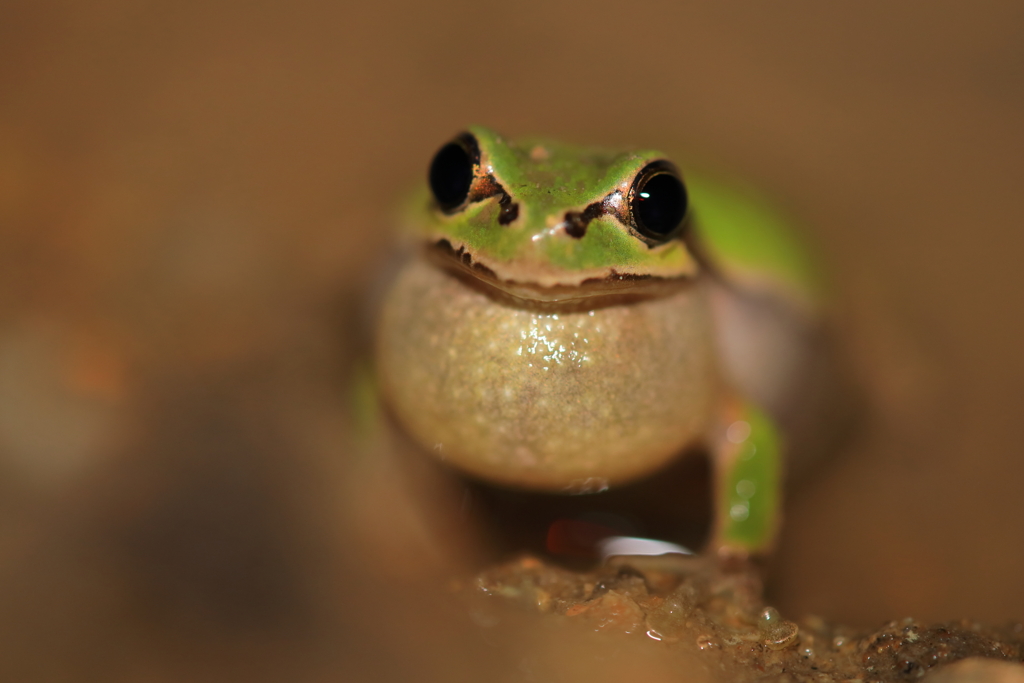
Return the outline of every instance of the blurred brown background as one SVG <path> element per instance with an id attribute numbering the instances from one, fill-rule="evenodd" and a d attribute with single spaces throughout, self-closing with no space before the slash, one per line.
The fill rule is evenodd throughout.
<path id="1" fill-rule="evenodd" d="M 421 178 L 432 151 L 468 122 L 598 144 L 636 144 L 692 153 L 760 184 L 802 221 L 833 277 L 845 334 L 873 402 L 869 424 L 851 448 L 791 495 L 787 522 L 769 593 L 787 615 L 812 613 L 862 626 L 908 615 L 930 620 L 970 617 L 997 623 L 1024 618 L 1024 463 L 1017 434 L 1024 419 L 1024 271 L 1019 264 L 1024 248 L 1024 6 L 1016 2 L 831 2 L 577 3 L 555 0 L 503 3 L 294 3 L 6 2 L 0 7 L 0 678 L 6 680 L 338 679 L 421 676 L 436 669 L 455 679 L 475 666 L 523 673 L 456 614 L 446 632 L 430 628 L 446 601 L 419 611 L 397 597 L 379 612 L 365 608 L 376 574 L 403 596 L 402 569 L 369 566 L 345 530 L 346 381 L 361 298 L 388 248 L 396 198 Z M 391 647 L 406 653 L 383 661 L 369 655 Z"/>

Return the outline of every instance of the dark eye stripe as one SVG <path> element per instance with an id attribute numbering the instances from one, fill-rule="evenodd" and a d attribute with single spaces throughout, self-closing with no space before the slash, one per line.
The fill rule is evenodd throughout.
<path id="1" fill-rule="evenodd" d="M 566 233 L 572 237 L 577 238 L 582 238 L 586 233 L 587 228 L 590 222 L 606 212 L 603 202 L 596 202 L 589 205 L 581 212 L 570 211 L 565 214 Z"/>

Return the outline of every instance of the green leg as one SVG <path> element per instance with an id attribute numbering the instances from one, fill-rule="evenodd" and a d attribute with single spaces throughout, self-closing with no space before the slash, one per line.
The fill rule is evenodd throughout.
<path id="1" fill-rule="evenodd" d="M 781 449 L 777 430 L 771 419 L 759 409 L 749 403 L 737 400 L 730 403 L 714 443 L 715 499 L 715 534 L 710 548 L 721 556 L 742 557 L 765 554 L 771 550 L 780 524 L 781 504 Z"/>

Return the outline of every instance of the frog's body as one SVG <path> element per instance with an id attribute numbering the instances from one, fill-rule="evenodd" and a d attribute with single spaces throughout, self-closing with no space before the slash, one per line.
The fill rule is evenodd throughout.
<path id="1" fill-rule="evenodd" d="M 778 525 L 779 450 L 774 424 L 741 391 L 769 404 L 785 394 L 785 335 L 760 350 L 757 337 L 773 325 L 750 324 L 722 279 L 793 300 L 793 310 L 813 307 L 810 279 L 797 252 L 765 232 L 764 212 L 750 214 L 749 205 L 711 185 L 690 185 L 695 210 L 687 212 L 688 196 L 675 169 L 660 153 L 647 151 L 617 153 L 536 142 L 513 144 L 485 129 L 474 128 L 440 151 L 432 169 L 433 200 L 423 196 L 412 228 L 424 244 L 423 256 L 410 260 L 387 295 L 377 340 L 378 372 L 384 396 L 398 420 L 425 449 L 470 474 L 505 486 L 568 492 L 599 490 L 650 475 L 689 447 L 701 444 L 710 450 L 716 476 L 716 550 L 745 553 L 768 550 Z M 708 196 L 708 217 L 719 217 L 706 233 L 699 199 Z M 763 268 L 747 245 L 760 241 L 767 258 Z"/>

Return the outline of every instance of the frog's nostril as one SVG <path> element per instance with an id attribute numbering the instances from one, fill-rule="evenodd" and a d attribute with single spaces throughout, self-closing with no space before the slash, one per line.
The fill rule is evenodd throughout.
<path id="1" fill-rule="evenodd" d="M 504 194 L 499 202 L 501 209 L 498 219 L 499 225 L 507 225 L 515 221 L 519 214 L 519 207 L 518 203 L 513 202 L 511 198 L 508 194 Z"/>
<path id="2" fill-rule="evenodd" d="M 565 216 L 565 232 L 570 236 L 578 239 L 583 237 L 586 233 L 588 222 L 583 219 L 582 213 L 578 212 L 567 212 Z"/>

